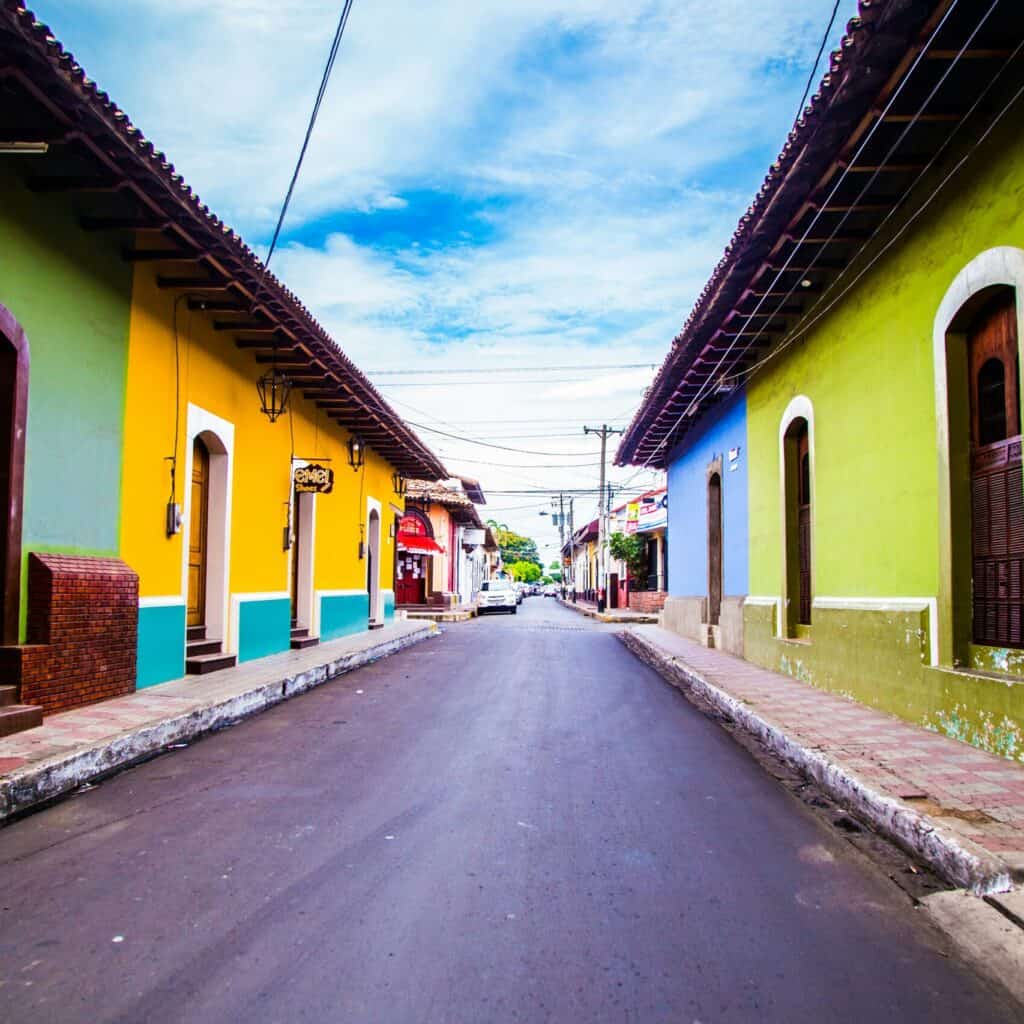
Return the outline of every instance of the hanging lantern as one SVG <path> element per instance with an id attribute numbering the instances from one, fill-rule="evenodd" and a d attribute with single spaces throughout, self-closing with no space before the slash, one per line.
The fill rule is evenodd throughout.
<path id="1" fill-rule="evenodd" d="M 357 471 L 364 464 L 364 442 L 360 435 L 356 433 L 351 433 L 348 443 L 349 462 L 353 469 Z"/>
<path id="2" fill-rule="evenodd" d="M 396 495 L 402 496 L 406 494 L 407 486 L 407 481 L 400 473 L 396 472 L 392 475 L 393 486 L 393 490 Z"/>
<path id="3" fill-rule="evenodd" d="M 291 389 L 291 384 L 287 377 L 275 365 L 257 381 L 257 388 L 261 404 L 261 410 L 269 419 L 272 423 L 286 412 Z"/>

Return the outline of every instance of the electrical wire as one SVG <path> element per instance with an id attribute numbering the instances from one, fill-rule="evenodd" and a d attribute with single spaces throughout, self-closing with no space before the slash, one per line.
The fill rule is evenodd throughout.
<path id="1" fill-rule="evenodd" d="M 299 154 L 289 186 L 287 190 L 271 242 L 253 298 L 253 306 L 259 295 L 277 243 L 321 106 L 354 0 L 345 0 L 338 22 Z"/>
<path id="2" fill-rule="evenodd" d="M 499 445 L 450 433 L 422 424 L 407 421 L 409 426 L 463 442 L 479 446 L 518 453 L 534 455 L 561 457 L 572 457 L 580 453 L 554 452 L 544 452 Z M 540 436 L 557 436 L 555 435 L 536 435 Z"/>
<path id="3" fill-rule="evenodd" d="M 835 0 L 831 16 L 820 43 L 816 58 L 808 76 L 807 82 L 798 108 L 795 120 L 798 122 L 804 110 L 804 106 L 813 84 L 818 66 L 834 24 L 841 0 Z"/>
<path id="4" fill-rule="evenodd" d="M 911 65 L 851 157 L 846 160 L 842 171 L 825 200 L 818 204 L 817 211 L 790 253 L 755 307 L 746 317 L 739 331 L 719 358 L 714 369 L 690 402 L 644 461 L 642 468 L 647 468 L 650 462 L 666 444 L 683 420 L 697 407 L 709 388 L 718 384 L 718 372 L 732 353 L 743 330 L 759 312 L 767 296 L 786 271 L 802 243 L 806 240 L 827 207 L 884 121 L 886 116 L 913 76 L 914 72 L 929 51 L 933 42 L 959 4 L 959 0 L 953 0 L 923 46 L 918 51 Z M 994 1 L 973 31 L 969 39 L 943 73 L 937 86 L 919 106 L 913 118 L 904 128 L 858 197 L 858 201 L 875 180 L 907 133 L 916 123 L 931 97 L 958 62 L 968 44 L 998 4 L 999 0 Z M 747 344 L 744 351 L 757 341 L 763 332 L 763 327 Z M 849 216 L 848 212 L 832 232 L 831 239 Z M 811 269 L 825 246 L 821 246 L 811 261 Z M 775 313 L 787 299 L 783 298 Z M 795 284 L 786 297 L 795 291 Z M 875 237 L 874 232 L 865 245 Z"/>
<path id="5" fill-rule="evenodd" d="M 603 364 L 552 366 L 524 366 L 494 367 L 489 365 L 467 368 L 392 369 L 367 371 L 367 375 L 372 377 L 387 376 L 418 376 L 456 374 L 464 373 L 477 375 L 484 374 L 489 376 L 496 373 L 596 371 L 623 369 L 657 369 L 657 363 L 622 363 L 620 364 Z"/>

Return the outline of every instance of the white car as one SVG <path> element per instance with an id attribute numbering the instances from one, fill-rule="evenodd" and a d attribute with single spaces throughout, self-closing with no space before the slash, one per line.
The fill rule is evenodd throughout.
<path id="1" fill-rule="evenodd" d="M 476 607 L 478 615 L 494 611 L 517 613 L 517 594 L 510 580 L 506 579 L 494 579 L 483 583 L 477 597 Z"/>

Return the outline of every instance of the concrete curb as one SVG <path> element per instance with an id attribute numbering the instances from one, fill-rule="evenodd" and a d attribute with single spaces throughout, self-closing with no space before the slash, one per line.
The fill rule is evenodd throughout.
<path id="1" fill-rule="evenodd" d="M 648 615 L 641 613 L 633 613 L 627 616 L 619 615 L 614 612 L 601 613 L 594 609 L 585 608 L 559 597 L 555 597 L 558 602 L 569 609 L 585 616 L 593 618 L 606 623 L 635 625 L 640 624 L 657 624 L 659 618 L 655 615 Z"/>
<path id="2" fill-rule="evenodd" d="M 943 828 L 933 820 L 902 803 L 871 788 L 850 771 L 819 752 L 805 748 L 776 725 L 764 719 L 742 702 L 708 681 L 684 662 L 635 632 L 623 631 L 616 635 L 638 658 L 651 666 L 669 682 L 682 690 L 694 692 L 720 711 L 728 715 L 780 756 L 888 838 L 919 859 L 948 882 L 982 896 L 1007 891 L 1012 888 L 1012 875 L 1009 866 L 981 847 Z"/>
<path id="3" fill-rule="evenodd" d="M 427 639 L 436 633 L 436 624 L 429 622 L 422 629 L 363 650 L 348 653 L 328 662 L 291 674 L 283 674 L 279 679 L 153 724 L 100 741 L 90 747 L 76 750 L 66 756 L 41 761 L 14 772 L 0 781 L 0 823 L 36 805 L 66 794 L 81 785 L 156 754 L 171 744 L 191 741 L 220 728 L 234 724 L 287 699 L 312 689 L 353 670 Z"/>

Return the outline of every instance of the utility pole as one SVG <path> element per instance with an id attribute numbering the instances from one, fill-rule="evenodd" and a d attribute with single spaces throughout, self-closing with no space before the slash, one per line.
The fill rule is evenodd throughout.
<path id="1" fill-rule="evenodd" d="M 598 435 L 601 439 L 599 503 L 599 514 L 598 521 L 599 531 L 598 568 L 599 584 L 598 611 L 604 611 L 607 598 L 607 566 L 606 549 L 608 541 L 607 532 L 607 516 L 610 505 L 606 500 L 606 458 L 607 438 L 612 435 L 625 433 L 623 429 L 614 429 L 603 423 L 601 428 L 584 427 L 584 433 Z"/>
<path id="2" fill-rule="evenodd" d="M 559 532 L 560 536 L 559 563 L 561 570 L 559 584 L 559 588 L 564 599 L 565 595 L 566 585 L 563 556 L 565 541 L 565 522 L 564 493 L 560 492 L 558 497 L 559 511 Z"/>

